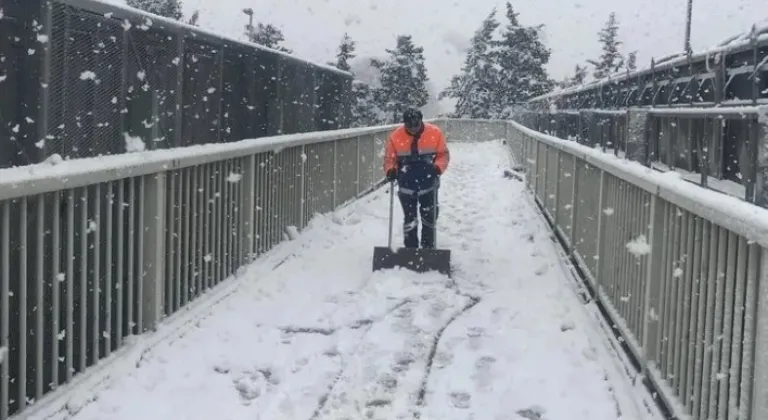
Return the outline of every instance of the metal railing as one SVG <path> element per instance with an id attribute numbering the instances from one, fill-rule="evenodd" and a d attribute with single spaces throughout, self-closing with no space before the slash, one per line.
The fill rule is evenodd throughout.
<path id="1" fill-rule="evenodd" d="M 326 213 L 378 186 L 381 180 L 381 154 L 389 126 L 290 135 L 237 142 L 66 161 L 56 165 L 43 164 L 0 170 L 0 420 L 19 413 L 126 345 L 127 337 L 155 329 L 159 322 L 234 275 L 239 268 L 278 245 L 294 227 L 300 231 L 316 213 Z"/>
<path id="2" fill-rule="evenodd" d="M 641 373 L 638 377 L 658 393 L 659 400 L 677 418 L 728 420 L 732 419 L 759 420 L 768 418 L 768 331 L 768 274 L 765 263 L 768 244 L 768 210 L 713 191 L 698 188 L 645 167 L 582 145 L 536 132 L 517 123 L 508 123 L 507 136 L 511 150 L 529 174 L 526 181 L 536 200 L 577 267 L 584 274 L 585 284 L 623 338 Z"/>
<path id="3" fill-rule="evenodd" d="M 768 106 L 745 107 L 684 109 L 654 108 L 649 109 L 633 108 L 619 111 L 597 110 L 562 110 L 544 113 L 525 112 L 518 115 L 518 121 L 531 129 L 575 142 L 623 157 L 629 149 L 629 158 L 661 172 L 675 171 L 683 178 L 700 186 L 738 197 L 761 206 L 768 206 L 768 195 L 760 189 L 765 184 L 760 153 L 768 139 L 765 134 L 767 130 L 761 123 L 768 113 Z"/>
<path id="4" fill-rule="evenodd" d="M 0 341 L 2 360 L 0 375 L 0 419 L 23 410 L 125 345 L 128 336 L 153 330 L 163 318 L 176 312 L 279 243 L 292 225 L 301 230 L 313 214 L 326 212 L 378 186 L 383 142 L 390 127 L 371 127 L 157 151 L 4 170 L 0 171 Z M 768 281 L 763 262 L 768 240 L 768 210 L 698 187 L 598 150 L 539 133 L 509 121 L 436 120 L 449 138 L 476 141 L 505 138 L 512 154 L 527 172 L 526 183 L 584 278 L 584 284 L 622 337 L 641 374 L 637 376 L 658 392 L 658 399 L 679 418 L 761 420 L 768 417 L 768 359 L 757 357 L 768 351 Z"/>

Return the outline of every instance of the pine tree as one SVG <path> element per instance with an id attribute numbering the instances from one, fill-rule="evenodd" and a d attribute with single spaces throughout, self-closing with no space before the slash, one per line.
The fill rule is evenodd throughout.
<path id="1" fill-rule="evenodd" d="M 247 26 L 246 35 L 249 41 L 272 49 L 282 51 L 288 53 L 293 52 L 281 45 L 285 39 L 281 30 L 272 24 L 266 24 L 258 23 L 256 27 Z"/>
<path id="2" fill-rule="evenodd" d="M 336 57 L 336 62 L 331 64 L 337 68 L 344 71 L 351 71 L 351 66 L 350 68 L 349 61 L 355 57 L 356 43 L 351 39 L 347 33 L 345 33 L 340 44 Z"/>
<path id="3" fill-rule="evenodd" d="M 196 10 L 192 15 L 188 21 L 187 23 L 190 25 L 194 26 L 198 26 L 199 19 L 200 13 L 199 15 L 199 10 Z"/>
<path id="4" fill-rule="evenodd" d="M 425 83 L 428 80 L 423 52 L 424 48 L 415 46 L 410 35 L 399 35 L 397 39 L 395 50 L 386 49 L 390 57 L 386 60 L 372 59 L 370 64 L 380 72 L 380 80 L 381 86 L 374 91 L 375 104 L 392 118 L 391 122 L 397 122 L 401 113 L 407 108 L 421 108 L 427 104 L 429 96 Z"/>
<path id="5" fill-rule="evenodd" d="M 361 127 L 379 125 L 382 121 L 381 111 L 377 108 L 374 98 L 374 92 L 368 84 L 358 80 L 354 80 L 352 87 L 351 127 Z M 350 61 L 355 58 L 356 43 L 345 33 L 339 46 L 335 61 L 327 63 L 343 71 L 352 72 Z"/>
<path id="6" fill-rule="evenodd" d="M 511 4 L 506 2 L 506 15 L 508 22 L 500 39 L 493 41 L 495 61 L 499 67 L 501 76 L 491 104 L 491 115 L 495 118 L 509 118 L 512 113 L 512 107 L 532 97 L 547 93 L 554 87 L 555 83 L 549 76 L 545 67 L 549 61 L 551 52 L 541 41 L 541 32 L 543 25 L 528 27 L 520 25 L 517 14 Z"/>
<path id="7" fill-rule="evenodd" d="M 183 17 L 182 6 L 180 0 L 127 0 L 127 5 L 156 15 L 177 20 L 181 20 Z"/>
<path id="8" fill-rule="evenodd" d="M 619 51 L 619 47 L 622 43 L 618 40 L 618 23 L 615 12 L 611 12 L 603 29 L 598 34 L 600 43 L 602 44 L 602 53 L 598 60 L 588 60 L 588 62 L 594 66 L 593 76 L 597 79 L 602 79 L 621 70 L 624 66 L 624 59 Z"/>
<path id="9" fill-rule="evenodd" d="M 490 14 L 485 18 L 480 27 L 475 33 L 471 40 L 471 44 L 460 73 L 452 78 L 449 87 L 439 94 L 438 99 L 451 98 L 457 100 L 453 116 L 461 118 L 491 118 L 490 112 L 493 92 L 498 86 L 500 74 L 495 66 L 492 54 L 492 43 L 494 33 L 500 25 L 495 16 L 497 12 L 495 7 Z"/>
<path id="10" fill-rule="evenodd" d="M 628 54 L 627 62 L 626 67 L 629 72 L 636 70 L 637 66 L 636 61 L 636 57 L 637 51 L 635 51 Z"/>

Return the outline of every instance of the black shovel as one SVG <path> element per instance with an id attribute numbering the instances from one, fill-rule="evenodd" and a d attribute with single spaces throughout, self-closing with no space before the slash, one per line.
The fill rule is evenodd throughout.
<path id="1" fill-rule="evenodd" d="M 392 248 L 393 228 L 394 190 L 394 181 L 391 181 L 390 187 L 389 228 L 388 247 L 375 247 L 373 254 L 373 271 L 375 271 L 400 267 L 421 273 L 432 271 L 436 271 L 451 277 L 451 250 L 412 248 L 400 247 L 396 250 Z M 437 217 L 437 200 L 434 201 L 433 210 Z M 436 225 L 437 218 L 435 216 L 434 220 Z M 434 193 L 437 194 L 437 188 Z"/>

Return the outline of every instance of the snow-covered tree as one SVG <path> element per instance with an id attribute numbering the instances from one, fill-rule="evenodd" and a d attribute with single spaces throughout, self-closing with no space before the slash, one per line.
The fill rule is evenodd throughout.
<path id="1" fill-rule="evenodd" d="M 351 127 L 362 127 L 382 124 L 383 121 L 381 112 L 375 104 L 374 93 L 369 84 L 363 82 L 359 80 L 354 80 L 352 87 L 351 122 Z M 356 43 L 345 33 L 339 46 L 335 61 L 327 63 L 337 68 L 354 74 L 350 65 L 350 61 L 355 58 Z"/>
<path id="2" fill-rule="evenodd" d="M 541 31 L 544 25 L 532 26 L 524 26 L 519 23 L 518 15 L 508 1 L 506 7 L 506 16 L 508 21 L 503 30 L 500 39 L 493 41 L 494 50 L 492 55 L 500 73 L 498 88 L 495 92 L 491 107 L 491 115 L 495 118 L 507 118 L 511 116 L 513 106 L 533 97 L 547 93 L 555 86 L 555 82 L 550 78 L 546 69 L 551 53 L 541 40 Z"/>
<path id="3" fill-rule="evenodd" d="M 587 75 L 587 67 L 576 64 L 574 68 L 574 74 L 570 77 L 565 78 L 559 85 L 564 88 L 581 85 L 586 81 Z"/>
<path id="4" fill-rule="evenodd" d="M 398 122 L 401 112 L 407 108 L 420 108 L 428 104 L 429 94 L 425 84 L 428 79 L 423 52 L 423 47 L 418 47 L 414 44 L 411 35 L 399 35 L 397 39 L 396 48 L 385 50 L 389 56 L 386 60 L 372 59 L 370 64 L 380 72 L 380 86 L 373 91 L 376 105 L 392 118 L 391 122 Z"/>
<path id="5" fill-rule="evenodd" d="M 249 26 L 246 30 L 246 35 L 249 41 L 272 49 L 289 53 L 293 52 L 289 49 L 285 48 L 282 44 L 285 39 L 281 30 L 272 24 L 266 24 L 258 23 L 256 27 Z"/>
<path id="6" fill-rule="evenodd" d="M 602 46 L 602 52 L 600 56 L 597 60 L 588 60 L 588 62 L 594 66 L 593 75 L 596 79 L 602 79 L 621 70 L 624 66 L 624 59 L 622 55 L 619 51 L 619 47 L 622 43 L 618 38 L 618 31 L 619 27 L 615 12 L 611 12 L 605 25 L 598 34 L 599 40 Z"/>
<path id="7" fill-rule="evenodd" d="M 439 94 L 439 99 L 449 98 L 456 99 L 455 109 L 453 115 L 462 118 L 491 118 L 490 111 L 493 98 L 493 92 L 498 88 L 500 75 L 492 54 L 492 44 L 494 33 L 500 25 L 496 18 L 496 8 L 484 19 L 479 29 L 474 33 L 460 73 L 452 78 L 449 87 Z"/>
<path id="8" fill-rule="evenodd" d="M 351 68 L 348 62 L 354 58 L 355 58 L 356 43 L 351 39 L 347 33 L 345 33 L 339 46 L 338 51 L 336 55 L 336 61 L 329 64 L 344 71 L 351 71 Z"/>
<path id="9" fill-rule="evenodd" d="M 179 0 L 127 0 L 127 5 L 153 14 L 177 20 L 181 20 L 183 18 L 182 5 Z"/>
<path id="10" fill-rule="evenodd" d="M 199 19 L 200 13 L 199 15 L 199 10 L 196 10 L 191 16 L 189 20 L 186 22 L 190 25 L 194 26 L 198 26 Z"/>
<path id="11" fill-rule="evenodd" d="M 352 94 L 354 101 L 352 105 L 351 114 L 352 119 L 351 124 L 352 127 L 362 127 L 380 125 L 386 121 L 386 116 L 376 104 L 374 96 L 374 90 L 367 84 L 358 80 L 354 80 L 352 88 Z"/>

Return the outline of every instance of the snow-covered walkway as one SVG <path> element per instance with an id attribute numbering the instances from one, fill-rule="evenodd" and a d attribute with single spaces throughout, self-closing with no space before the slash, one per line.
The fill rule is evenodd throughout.
<path id="1" fill-rule="evenodd" d="M 523 183 L 501 176 L 509 164 L 504 146 L 497 142 L 478 144 L 451 144 L 452 166 L 442 179 L 439 246 L 453 248 L 454 280 L 435 274 L 417 274 L 399 270 L 371 273 L 372 247 L 386 243 L 388 191 L 380 191 L 327 218 L 317 218 L 298 240 L 281 245 L 276 251 L 291 255 L 273 271 L 264 260 L 248 269 L 252 278 L 183 336 L 144 355 L 139 366 L 111 379 L 107 386 L 72 418 L 79 420 L 288 420 L 405 419 L 420 415 L 420 419 L 533 420 L 591 420 L 642 419 L 602 335 L 578 299 L 558 259 L 549 232 L 525 196 Z M 396 226 L 403 220 L 397 205 Z"/>

